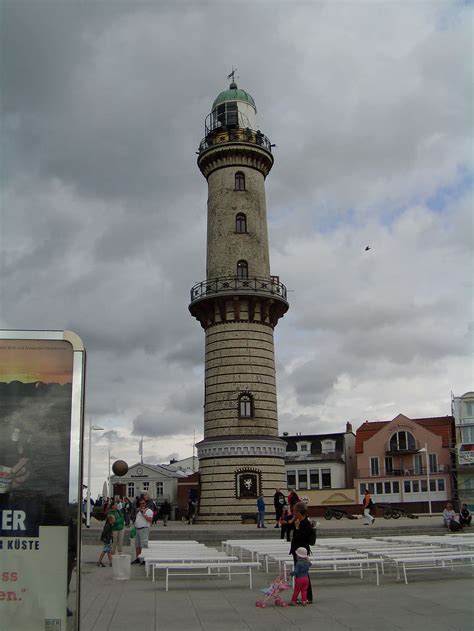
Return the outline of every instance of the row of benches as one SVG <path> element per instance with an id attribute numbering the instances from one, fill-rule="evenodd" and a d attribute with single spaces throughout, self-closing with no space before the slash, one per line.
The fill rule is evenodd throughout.
<path id="1" fill-rule="evenodd" d="M 458 535 L 454 538 L 449 536 L 439 537 L 420 536 L 404 537 L 379 537 L 371 539 L 321 539 L 313 549 L 311 558 L 311 573 L 344 572 L 357 573 L 362 580 L 366 572 L 375 574 L 376 585 L 380 584 L 380 575 L 396 571 L 397 580 L 401 580 L 401 575 L 408 585 L 407 570 L 428 570 L 453 569 L 464 566 L 474 567 L 474 537 L 470 535 Z M 249 588 L 252 589 L 252 570 L 263 568 L 269 573 L 271 564 L 277 564 L 279 574 L 286 578 L 294 563 L 289 554 L 288 543 L 280 540 L 260 540 L 228 540 L 223 542 L 220 551 L 194 541 L 150 541 L 148 549 L 144 549 L 141 556 L 145 563 L 146 574 L 154 581 L 156 572 L 165 571 L 165 590 L 169 590 L 169 579 L 173 576 L 201 576 L 226 578 L 230 581 L 235 574 L 249 576 Z"/>

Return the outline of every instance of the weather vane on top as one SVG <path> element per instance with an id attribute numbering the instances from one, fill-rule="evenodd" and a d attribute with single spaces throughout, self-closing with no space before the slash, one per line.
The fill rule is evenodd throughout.
<path id="1" fill-rule="evenodd" d="M 232 79 L 232 82 L 235 82 L 235 78 L 239 78 L 240 77 L 235 77 L 235 74 L 237 70 L 237 67 L 235 70 L 232 65 L 232 71 L 227 77 L 227 79 Z"/>

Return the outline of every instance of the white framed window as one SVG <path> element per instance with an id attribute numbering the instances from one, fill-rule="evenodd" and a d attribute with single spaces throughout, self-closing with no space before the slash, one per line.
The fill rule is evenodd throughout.
<path id="1" fill-rule="evenodd" d="M 150 484 L 150 482 L 148 481 L 144 481 L 142 484 L 143 491 L 145 492 L 149 492 Z"/>
<path id="2" fill-rule="evenodd" d="M 310 452 L 311 450 L 311 443 L 307 442 L 298 442 L 297 445 L 297 451 L 306 452 Z"/>
<path id="3" fill-rule="evenodd" d="M 308 473 L 306 469 L 302 470 L 298 470 L 298 489 L 307 489 L 308 487 L 308 482 L 307 477 L 308 479 Z"/>
<path id="4" fill-rule="evenodd" d="M 385 475 L 389 475 L 393 474 L 393 457 L 389 456 L 388 456 L 384 458 Z"/>
<path id="5" fill-rule="evenodd" d="M 310 469 L 310 488 L 313 489 L 319 489 L 319 469 Z"/>
<path id="6" fill-rule="evenodd" d="M 129 482 L 127 485 L 127 496 L 130 498 L 134 498 L 135 496 L 135 483 L 133 482 Z"/>
<path id="7" fill-rule="evenodd" d="M 474 444 L 474 426 L 468 426 L 470 427 L 465 427 L 461 428 L 461 442 L 464 444 Z"/>
<path id="8" fill-rule="evenodd" d="M 422 454 L 414 454 L 413 458 L 414 470 L 414 474 L 416 475 L 420 475 L 423 471 L 423 458 Z"/>
<path id="9" fill-rule="evenodd" d="M 331 469 L 321 469 L 321 487 L 324 488 L 331 488 Z"/>
<path id="10" fill-rule="evenodd" d="M 156 496 L 159 497 L 163 495 L 164 493 L 164 486 L 163 482 L 156 482 Z"/>
<path id="11" fill-rule="evenodd" d="M 377 457 L 370 457 L 370 475 L 373 476 L 379 476 L 379 458 Z"/>
<path id="12" fill-rule="evenodd" d="M 429 455 L 429 463 L 430 473 L 438 473 L 437 455 L 436 453 L 432 453 L 430 454 Z"/>
<path id="13" fill-rule="evenodd" d="M 288 470 L 287 473 L 287 485 L 288 489 L 295 489 L 296 487 L 296 471 L 294 470 Z"/>
<path id="14" fill-rule="evenodd" d="M 470 401 L 466 401 L 468 402 L 465 402 L 466 408 L 466 413 L 467 417 L 473 417 L 474 415 L 474 402 Z"/>
<path id="15" fill-rule="evenodd" d="M 443 479 L 438 479 L 437 482 L 438 491 L 445 491 L 445 480 Z"/>
<path id="16" fill-rule="evenodd" d="M 321 441 L 321 453 L 326 454 L 335 452 L 336 441 L 332 439 L 326 439 Z"/>

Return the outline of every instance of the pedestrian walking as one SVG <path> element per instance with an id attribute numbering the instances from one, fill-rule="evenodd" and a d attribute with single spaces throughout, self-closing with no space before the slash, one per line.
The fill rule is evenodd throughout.
<path id="1" fill-rule="evenodd" d="M 114 514 L 109 513 L 106 518 L 106 521 L 101 534 L 101 540 L 104 545 L 97 564 L 100 567 L 106 567 L 102 561 L 105 555 L 108 556 L 110 568 L 112 565 L 112 553 L 113 531 L 113 527 L 115 520 Z"/>
<path id="2" fill-rule="evenodd" d="M 368 489 L 366 489 L 365 494 L 363 499 L 363 503 L 364 515 L 367 520 L 363 525 L 372 525 L 376 519 L 371 515 L 371 511 L 374 507 L 371 496 Z"/>
<path id="3" fill-rule="evenodd" d="M 257 503 L 258 519 L 257 528 L 266 528 L 265 523 L 265 511 L 266 507 L 263 495 L 260 495 L 258 499 L 257 498 Z"/>

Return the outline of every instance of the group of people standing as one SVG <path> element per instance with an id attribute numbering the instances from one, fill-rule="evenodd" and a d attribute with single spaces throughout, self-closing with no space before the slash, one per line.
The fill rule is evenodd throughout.
<path id="1" fill-rule="evenodd" d="M 160 516 L 163 520 L 163 525 L 166 526 L 171 513 L 171 504 L 165 499 L 159 510 L 156 504 L 147 493 L 143 493 L 133 501 L 126 497 L 121 500 L 112 499 L 109 503 L 108 498 L 102 503 L 105 522 L 101 535 L 101 540 L 104 545 L 97 564 L 100 567 L 105 567 L 103 560 L 106 554 L 111 567 L 112 563 L 112 556 L 117 553 L 122 555 L 125 527 L 133 525 L 132 531 L 135 541 L 136 559 L 131 563 L 140 563 L 139 556 L 143 548 L 148 547 L 149 531 L 152 524 L 156 522 Z"/>
<path id="2" fill-rule="evenodd" d="M 277 488 L 273 497 L 276 522 L 274 528 L 281 528 L 281 539 L 285 538 L 290 544 L 290 553 L 293 557 L 295 565 L 292 574 L 295 578 L 295 585 L 290 605 L 296 605 L 300 595 L 302 605 L 311 604 L 313 600 L 313 596 L 309 570 L 311 563 L 308 558 L 311 553 L 311 546 L 315 544 L 316 535 L 315 530 L 308 518 L 306 504 L 301 501 L 296 491 L 292 490 L 286 498 L 281 489 Z M 265 528 L 265 506 L 262 495 L 257 501 L 257 508 L 259 513 L 258 528 Z"/>

